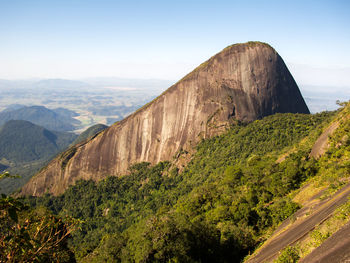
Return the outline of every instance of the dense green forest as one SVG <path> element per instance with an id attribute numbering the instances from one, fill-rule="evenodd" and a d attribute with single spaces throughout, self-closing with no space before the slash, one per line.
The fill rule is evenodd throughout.
<path id="1" fill-rule="evenodd" d="M 7 178 L 2 181 L 0 187 L 0 193 L 10 193 L 22 186 L 29 180 L 32 175 L 45 165 L 47 161 L 61 151 L 67 148 L 77 136 L 73 133 L 53 131 L 48 130 L 43 127 L 34 124 L 28 121 L 20 120 L 10 120 L 0 127 L 0 172 L 6 170 L 14 174 L 21 175 L 21 178 L 15 180 L 10 178 Z"/>
<path id="2" fill-rule="evenodd" d="M 312 145 L 324 128 L 337 116 L 334 111 L 311 115 L 301 114 L 277 114 L 249 123 L 238 123 L 223 134 L 201 142 L 186 167 L 180 171 L 174 164 L 186 151 L 180 151 L 173 160 L 162 162 L 152 166 L 148 163 L 138 163 L 129 168 L 129 173 L 122 177 L 108 177 L 98 182 L 82 180 L 71 186 L 62 195 L 55 197 L 48 194 L 39 198 L 30 197 L 25 201 L 33 207 L 44 207 L 57 216 L 67 216 L 81 220 L 80 228 L 73 233 L 68 245 L 78 260 L 85 262 L 230 262 L 239 262 L 257 247 L 279 223 L 291 215 L 300 207 L 292 201 L 289 194 L 303 183 L 319 173 L 325 166 L 323 159 L 317 160 L 309 157 Z M 334 146 L 339 156 L 345 153 L 344 149 Z M 343 133 L 349 128 L 344 127 Z"/>
<path id="3" fill-rule="evenodd" d="M 68 240 L 71 232 L 75 230 L 79 222 L 75 219 L 66 217 L 65 220 L 52 214 L 47 208 L 33 208 L 28 206 L 20 199 L 1 194 L 0 201 L 0 262 L 76 262 L 74 254 L 68 247 Z M 6 172 L 0 174 L 0 182 L 7 178 L 16 177 Z"/>
<path id="4" fill-rule="evenodd" d="M 49 157 L 66 148 L 77 136 L 71 133 L 51 131 L 27 121 L 19 120 L 10 120 L 0 127 L 0 159 L 4 158 L 12 162 L 17 163 L 29 162 L 41 159 L 46 159 Z"/>

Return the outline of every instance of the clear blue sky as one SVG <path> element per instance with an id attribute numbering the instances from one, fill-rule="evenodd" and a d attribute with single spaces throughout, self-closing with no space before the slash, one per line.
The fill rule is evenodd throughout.
<path id="1" fill-rule="evenodd" d="M 160 1 L 150 0 L 146 1 L 70 0 L 47 0 L 43 1 L 29 0 L 0 0 L 0 78 L 10 79 L 35 77 L 46 78 L 75 78 L 104 76 L 148 78 L 178 79 L 199 64 L 228 45 L 251 40 L 257 40 L 269 43 L 277 50 L 291 68 L 295 67 L 301 71 L 299 65 L 304 67 L 340 69 L 347 72 L 350 67 L 350 1 L 343 0 L 293 1 L 256 0 L 244 1 L 219 1 L 194 0 Z"/>

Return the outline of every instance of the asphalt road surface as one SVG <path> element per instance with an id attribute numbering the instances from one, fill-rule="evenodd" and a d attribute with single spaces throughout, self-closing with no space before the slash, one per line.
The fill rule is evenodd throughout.
<path id="1" fill-rule="evenodd" d="M 250 258 L 247 262 L 252 263 L 256 263 L 267 262 L 271 261 L 278 256 L 279 251 L 290 245 L 293 245 L 304 237 L 318 225 L 330 217 L 336 208 L 347 201 L 350 194 L 350 184 L 348 184 L 329 198 L 321 202 L 315 207 L 311 215 L 297 220 L 283 231 L 279 233 L 273 235 L 269 242 L 262 246 L 258 253 Z"/>
<path id="2" fill-rule="evenodd" d="M 349 222 L 324 242 L 324 243 L 303 259 L 299 263 L 350 263 L 350 222 Z"/>

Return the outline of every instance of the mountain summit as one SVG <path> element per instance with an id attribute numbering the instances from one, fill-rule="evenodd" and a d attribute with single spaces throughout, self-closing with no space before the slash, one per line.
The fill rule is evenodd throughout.
<path id="1" fill-rule="evenodd" d="M 22 190 L 22 194 L 41 195 L 47 191 L 54 194 L 62 193 L 69 185 L 80 179 L 89 179 L 98 180 L 108 175 L 119 175 L 126 172 L 131 164 L 143 161 L 153 163 L 165 160 L 170 160 L 179 150 L 192 148 L 199 140 L 213 136 L 222 132 L 234 121 L 252 121 L 278 112 L 305 113 L 309 112 L 296 83 L 282 59 L 272 47 L 267 44 L 258 42 L 249 42 L 242 44 L 236 44 L 228 47 L 202 64 L 150 103 L 144 106 L 128 117 L 105 130 L 87 142 L 74 146 L 51 162 L 48 166 L 35 176 L 29 182 Z"/>

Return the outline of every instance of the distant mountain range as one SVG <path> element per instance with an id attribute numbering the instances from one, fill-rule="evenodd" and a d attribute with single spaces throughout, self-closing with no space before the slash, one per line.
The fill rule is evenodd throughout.
<path id="1" fill-rule="evenodd" d="M 76 134 L 63 132 L 51 131 L 27 121 L 19 120 L 10 120 L 0 127 L 0 159 L 4 158 L 12 163 L 18 163 L 29 162 L 41 159 L 47 159 L 58 152 L 63 149 L 76 138 Z"/>
<path id="2" fill-rule="evenodd" d="M 0 89 L 24 88 L 29 89 L 43 88 L 44 89 L 78 89 L 82 88 L 86 89 L 91 88 L 95 88 L 107 86 L 115 86 L 127 88 L 132 88 L 153 90 L 162 91 L 168 86 L 172 85 L 175 81 L 174 80 L 154 79 L 136 79 L 128 78 L 106 77 L 97 77 L 93 78 L 86 78 L 79 80 L 60 79 L 56 78 L 52 79 L 34 79 L 16 80 L 12 80 L 0 79 Z"/>
<path id="3" fill-rule="evenodd" d="M 58 79 L 46 79 L 33 83 L 33 85 L 31 85 L 37 88 L 54 88 L 52 89 L 61 88 L 83 88 L 88 86 L 90 85 L 84 82 L 74 80 Z"/>
<path id="4" fill-rule="evenodd" d="M 10 193 L 22 186 L 28 181 L 31 176 L 46 164 L 49 160 L 60 152 L 66 149 L 71 145 L 80 143 L 88 139 L 107 128 L 108 126 L 101 124 L 94 125 L 83 132 L 79 136 L 73 133 L 56 131 L 51 131 L 45 128 L 24 120 L 11 120 L 0 126 L 0 172 L 9 171 L 13 174 L 17 174 L 22 177 L 18 179 L 6 179 L 1 181 L 0 189 L 0 193 Z M 56 109 L 67 115 L 75 115 L 71 111 L 63 109 Z"/>
<path id="5" fill-rule="evenodd" d="M 62 108 L 51 110 L 43 106 L 25 106 L 16 104 L 12 105 L 0 113 L 0 125 L 4 124 L 10 120 L 23 120 L 31 122 L 35 124 L 43 127 L 50 130 L 61 131 L 71 131 L 75 129 L 80 123 L 80 121 L 72 118 L 79 115 L 73 111 Z"/>
<path id="6" fill-rule="evenodd" d="M 70 145 L 77 137 L 74 133 L 52 131 L 27 121 L 21 120 L 11 120 L 0 126 L 0 171 L 8 170 L 13 174 L 17 174 L 22 177 L 19 179 L 6 179 L 1 182 L 0 189 L 0 193 L 9 193 L 21 186 L 39 169 L 48 161 L 58 153 Z"/>

